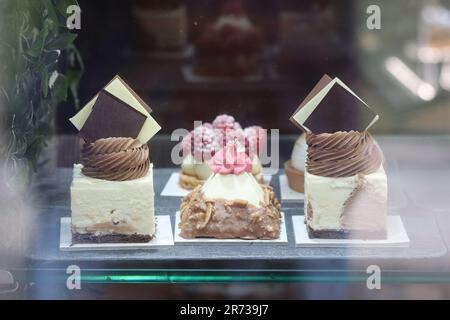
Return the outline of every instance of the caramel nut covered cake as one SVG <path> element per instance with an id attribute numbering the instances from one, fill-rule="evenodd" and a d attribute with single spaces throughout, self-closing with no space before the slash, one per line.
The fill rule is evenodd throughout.
<path id="1" fill-rule="evenodd" d="M 280 205 L 271 187 L 259 184 L 251 173 L 251 161 L 248 156 L 233 143 L 229 143 L 227 147 L 216 153 L 210 163 L 213 173 L 203 185 L 197 187 L 182 200 L 180 211 L 180 235 L 185 238 L 207 237 L 220 238 L 266 239 L 279 239 L 281 218 Z"/>

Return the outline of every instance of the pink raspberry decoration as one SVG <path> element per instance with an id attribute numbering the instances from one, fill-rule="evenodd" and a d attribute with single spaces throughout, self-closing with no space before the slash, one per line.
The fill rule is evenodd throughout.
<path id="1" fill-rule="evenodd" d="M 196 128 L 187 135 L 183 141 L 183 152 L 185 152 L 185 149 L 191 153 L 196 161 L 202 162 L 210 160 L 213 155 L 220 149 L 220 134 L 209 125 L 203 125 Z"/>
<path id="2" fill-rule="evenodd" d="M 224 174 L 234 174 L 238 175 L 244 172 L 252 172 L 252 163 L 250 159 L 244 151 L 245 150 L 238 150 L 237 143 L 228 143 L 226 147 L 222 148 L 219 152 L 217 152 L 211 160 L 210 163 L 211 170 L 215 173 Z"/>
<path id="3" fill-rule="evenodd" d="M 182 142 L 182 151 L 183 157 L 185 157 L 190 154 L 192 153 L 192 149 L 193 141 L 192 130 L 191 132 L 184 136 Z"/>
<path id="4" fill-rule="evenodd" d="M 224 114 L 216 117 L 212 124 L 213 128 L 224 131 L 230 129 L 241 129 L 241 127 L 239 123 L 235 121 L 234 117 L 229 115 Z"/>
<path id="5" fill-rule="evenodd" d="M 225 147 L 228 143 L 233 142 L 238 142 L 240 145 L 245 146 L 246 138 L 245 134 L 243 130 L 239 128 L 240 129 L 228 129 L 223 131 L 217 130 L 220 134 L 220 139 L 221 147 Z"/>
<path id="6" fill-rule="evenodd" d="M 259 155 L 264 145 L 266 145 L 267 141 L 267 130 L 266 130 L 259 126 L 252 126 L 250 127 L 244 129 L 244 130 L 246 137 L 246 143 L 245 143 L 247 155 L 248 153 L 251 158 L 255 155 Z"/>
<path id="7" fill-rule="evenodd" d="M 188 154 L 192 154 L 196 161 L 202 162 L 210 160 L 212 156 L 221 149 L 226 147 L 230 143 L 234 143 L 239 145 L 245 147 L 245 153 L 252 158 L 255 155 L 259 155 L 267 142 L 267 130 L 259 126 L 252 126 L 248 127 L 243 130 L 238 122 L 236 122 L 233 116 L 224 114 L 216 117 L 213 123 L 205 123 L 196 128 L 184 137 L 182 141 L 183 156 L 187 156 Z"/>
<path id="8" fill-rule="evenodd" d="M 213 129 L 213 125 L 210 123 L 206 122 L 201 125 L 206 128 Z"/>

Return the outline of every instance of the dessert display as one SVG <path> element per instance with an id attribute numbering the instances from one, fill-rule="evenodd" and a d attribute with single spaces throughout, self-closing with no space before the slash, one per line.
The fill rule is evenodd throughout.
<path id="1" fill-rule="evenodd" d="M 279 16 L 279 44 L 277 61 L 277 70 L 283 74 L 294 76 L 304 72 L 305 68 L 312 63 L 318 63 L 323 55 L 325 55 L 333 48 L 333 54 L 329 59 L 336 59 L 343 54 L 339 46 L 345 39 L 341 38 L 337 24 L 336 12 L 339 10 L 333 2 L 326 2 L 314 5 L 297 1 L 290 4 L 281 9 Z M 320 64 L 325 63 L 321 60 Z"/>
<path id="2" fill-rule="evenodd" d="M 422 9 L 421 16 L 421 22 L 419 26 L 419 35 L 420 39 L 423 44 L 431 49 L 438 50 L 448 50 L 450 47 L 450 25 L 449 21 L 450 15 L 450 10 L 442 6 L 436 5 L 426 6 Z"/>
<path id="3" fill-rule="evenodd" d="M 134 18 L 136 31 L 135 44 L 137 48 L 144 49 L 177 50 L 184 48 L 186 45 L 188 35 L 186 7 L 181 0 L 154 0 L 152 1 L 138 1 L 133 8 L 132 13 Z"/>
<path id="4" fill-rule="evenodd" d="M 279 239 L 281 218 L 280 206 L 274 192 L 271 187 L 259 184 L 251 173 L 252 169 L 252 164 L 242 145 L 238 142 L 229 142 L 225 147 L 215 154 L 210 163 L 211 169 L 213 173 L 204 184 L 197 187 L 183 198 L 180 210 L 180 235 L 184 238 L 208 237 L 219 238 L 266 239 Z"/>
<path id="5" fill-rule="evenodd" d="M 90 101 L 85 107 L 70 120 L 78 130 L 83 142 L 81 153 L 81 164 L 74 164 L 72 184 L 70 188 L 71 200 L 71 219 L 72 243 L 112 243 L 129 242 L 133 243 L 148 242 L 154 237 L 155 231 L 153 176 L 147 143 L 160 128 L 150 114 L 151 110 L 123 80 L 117 76 Z"/>
<path id="6" fill-rule="evenodd" d="M 432 27 L 430 29 L 428 37 L 429 37 L 427 45 L 432 48 L 437 49 L 449 49 L 450 47 L 450 25 L 446 25 L 441 27 L 440 26 Z"/>
<path id="7" fill-rule="evenodd" d="M 206 181 L 213 173 L 208 163 L 212 156 L 227 144 L 227 142 L 237 140 L 245 147 L 245 151 L 251 160 L 251 172 L 259 183 L 263 183 L 262 167 L 258 156 L 266 142 L 267 138 L 267 134 L 265 130 L 258 126 L 253 126 L 243 129 L 239 123 L 235 121 L 234 117 L 224 114 L 216 117 L 212 123 L 205 123 L 197 127 L 184 137 L 182 142 L 183 148 L 183 159 L 179 181 L 179 185 L 184 189 L 191 190 Z"/>
<path id="8" fill-rule="evenodd" d="M 296 141 L 293 148 L 290 160 L 286 161 L 284 165 L 285 171 L 287 178 L 289 187 L 295 191 L 303 193 L 304 191 L 304 181 L 305 163 L 307 155 L 307 145 L 306 141 L 305 134 L 302 134 Z"/>
<path id="9" fill-rule="evenodd" d="M 306 132 L 306 141 L 308 146 L 305 175 L 305 200 L 304 205 L 305 221 L 310 238 L 318 238 L 339 239 L 343 238 L 356 239 L 387 239 L 387 178 L 382 163 L 382 153 L 367 129 L 379 118 L 356 94 L 337 78 L 333 79 L 325 75 L 301 104 L 291 119 L 295 123 Z M 343 97 L 347 97 L 346 104 L 352 106 L 360 115 L 361 121 L 336 124 L 338 130 L 328 130 L 319 126 L 320 115 L 326 113 L 328 108 L 339 108 L 335 101 L 343 101 Z"/>
<path id="10" fill-rule="evenodd" d="M 243 77 L 256 74 L 259 70 L 258 66 L 262 57 L 263 41 L 262 34 L 254 24 L 249 19 L 240 0 L 225 1 L 222 12 L 215 22 L 205 28 L 203 32 L 195 42 L 195 53 L 196 59 L 194 69 L 195 73 L 204 76 L 229 77 Z"/>

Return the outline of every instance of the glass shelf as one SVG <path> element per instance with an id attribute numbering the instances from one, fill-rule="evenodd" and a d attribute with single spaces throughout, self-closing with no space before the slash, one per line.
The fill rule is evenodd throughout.
<path id="1" fill-rule="evenodd" d="M 450 263 L 447 251 L 448 237 L 442 236 L 450 226 L 450 220 L 444 210 L 433 211 L 424 197 L 420 207 L 416 205 L 418 200 L 410 201 L 409 191 L 412 186 L 405 186 L 402 180 L 404 170 L 408 170 L 408 182 L 415 177 L 427 185 L 426 178 L 420 170 L 414 171 L 416 161 L 421 161 L 417 156 L 415 160 L 405 156 L 408 152 L 408 144 L 412 151 L 427 145 L 438 150 L 447 146 L 449 139 L 445 137 L 431 137 L 419 140 L 412 137 L 381 136 L 377 139 L 388 156 L 388 177 L 390 185 L 390 212 L 401 216 L 411 242 L 409 248 L 301 248 L 295 247 L 291 216 L 303 214 L 303 202 L 281 202 L 286 217 L 288 245 L 214 245 L 204 246 L 186 245 L 146 250 L 92 251 L 76 251 L 68 252 L 58 250 L 60 217 L 70 216 L 69 191 L 71 176 L 71 168 L 59 168 L 41 182 L 49 205 L 43 207 L 35 232 L 33 244 L 29 248 L 26 256 L 30 266 L 30 272 L 36 277 L 44 273 L 50 276 L 53 272 L 66 279 L 65 267 L 77 264 L 83 271 L 82 280 L 91 283 L 181 283 L 198 282 L 202 283 L 265 282 L 333 282 L 337 283 L 367 281 L 366 268 L 371 265 L 380 266 L 385 282 L 448 282 L 450 274 Z M 159 196 L 171 173 L 179 169 L 154 169 L 154 180 L 156 213 L 170 215 L 174 226 L 175 214 L 180 204 L 180 198 Z M 280 198 L 278 175 L 283 174 L 282 170 L 272 178 L 271 184 Z M 401 155 L 395 151 L 400 143 L 403 147 Z M 441 166 L 436 163 L 436 171 Z"/>

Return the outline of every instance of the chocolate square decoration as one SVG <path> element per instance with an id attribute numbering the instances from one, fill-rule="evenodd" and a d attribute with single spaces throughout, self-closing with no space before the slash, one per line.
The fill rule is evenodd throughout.
<path id="1" fill-rule="evenodd" d="M 325 74 L 314 87 L 305 98 L 293 114 L 294 115 L 315 96 L 327 85 L 333 80 L 331 77 L 326 74 Z M 306 132 L 307 130 L 301 125 L 296 121 L 295 121 L 291 115 L 290 120 L 290 121 L 301 129 Z"/>
<path id="2" fill-rule="evenodd" d="M 91 113 L 80 131 L 80 135 L 87 141 L 94 141 L 98 139 L 112 137 L 126 137 L 137 138 L 146 120 L 146 116 L 116 97 L 104 90 L 100 91 Z"/>
<path id="3" fill-rule="evenodd" d="M 350 92 L 336 82 L 304 123 L 304 126 L 308 128 L 315 134 L 326 133 L 341 131 L 349 131 L 353 130 L 358 131 L 364 131 L 368 125 L 376 115 L 376 113 Z M 330 127 L 324 126 L 324 123 L 328 123 Z M 333 120 L 331 121 L 323 121 L 328 118 Z"/>

